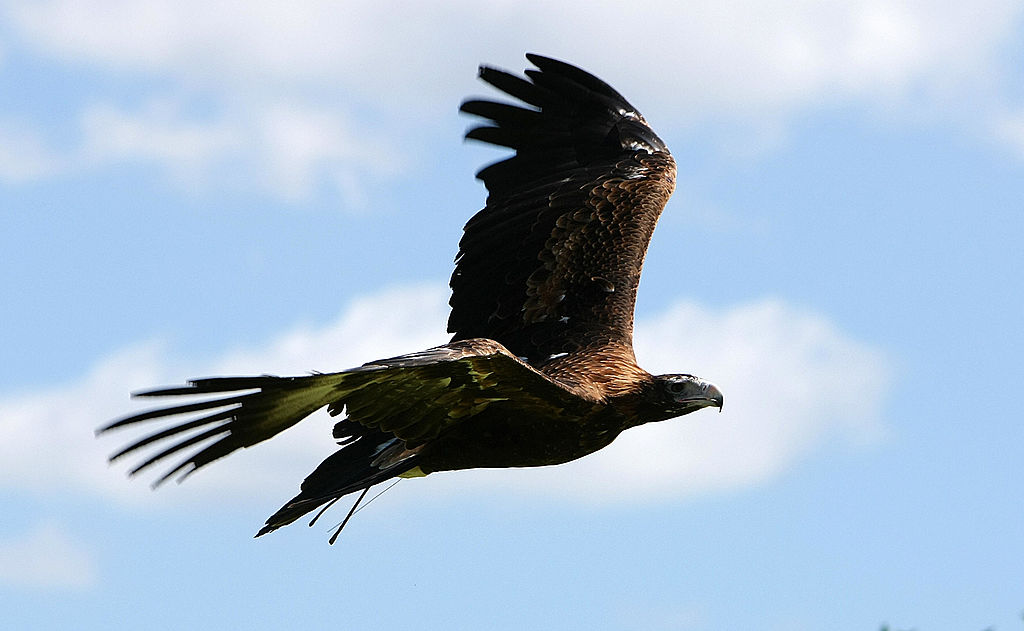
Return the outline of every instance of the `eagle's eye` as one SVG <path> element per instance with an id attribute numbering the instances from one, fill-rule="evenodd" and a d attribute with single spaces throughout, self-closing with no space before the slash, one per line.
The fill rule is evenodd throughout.
<path id="1" fill-rule="evenodd" d="M 669 392 L 673 394 L 677 394 L 681 393 L 684 389 L 686 384 L 680 381 L 673 381 L 668 383 L 667 388 Z"/>

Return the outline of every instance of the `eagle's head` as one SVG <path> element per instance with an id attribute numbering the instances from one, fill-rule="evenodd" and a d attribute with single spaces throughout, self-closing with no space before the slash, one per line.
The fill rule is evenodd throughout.
<path id="1" fill-rule="evenodd" d="M 724 402 L 723 394 L 716 386 L 692 375 L 684 374 L 668 374 L 655 376 L 653 380 L 654 387 L 648 393 L 648 404 L 653 404 L 658 411 L 661 420 L 685 415 L 705 407 L 713 406 L 722 409 Z"/>

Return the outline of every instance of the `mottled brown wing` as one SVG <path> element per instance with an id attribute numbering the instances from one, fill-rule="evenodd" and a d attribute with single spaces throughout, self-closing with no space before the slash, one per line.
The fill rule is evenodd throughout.
<path id="1" fill-rule="evenodd" d="M 674 187 L 675 164 L 666 147 L 632 105 L 607 84 L 574 66 L 535 55 L 526 55 L 539 69 L 526 71 L 527 80 L 493 68 L 481 67 L 481 79 L 524 103 L 520 106 L 481 100 L 465 101 L 461 111 L 488 119 L 490 124 L 471 129 L 466 137 L 514 149 L 516 155 L 482 169 L 478 175 L 489 191 L 486 207 L 466 223 L 452 280 L 451 313 L 448 328 L 456 340 L 480 337 L 495 339 L 537 367 L 556 355 L 614 343 L 631 347 L 635 297 L 645 253 L 656 223 Z"/>
<path id="2" fill-rule="evenodd" d="M 205 399 L 134 414 L 100 429 L 99 433 L 123 427 L 189 415 L 156 432 L 138 440 L 111 456 L 112 461 L 149 447 L 155 450 L 130 471 L 133 475 L 173 456 L 186 456 L 157 480 L 158 484 L 175 475 L 182 477 L 239 449 L 249 447 L 277 435 L 327 405 L 335 415 L 344 412 L 348 417 L 337 424 L 334 435 L 355 453 L 367 452 L 367 445 L 354 446 L 359 441 L 401 440 L 406 448 L 412 449 L 497 402 L 513 406 L 519 413 L 573 421 L 591 405 L 516 358 L 498 344 L 489 340 L 469 340 L 375 362 L 343 372 L 296 377 L 259 376 L 198 379 L 186 386 L 158 389 L 139 394 L 148 397 L 200 395 Z"/>

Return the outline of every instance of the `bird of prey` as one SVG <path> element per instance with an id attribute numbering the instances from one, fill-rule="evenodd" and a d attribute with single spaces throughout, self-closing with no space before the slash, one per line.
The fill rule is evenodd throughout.
<path id="1" fill-rule="evenodd" d="M 143 397 L 201 397 L 129 416 L 101 428 L 98 432 L 176 419 L 110 456 L 113 462 L 149 446 L 157 450 L 129 471 L 133 475 L 173 456 L 184 456 L 156 481 L 181 478 L 221 457 L 271 438 L 324 407 L 340 418 L 332 431 L 341 448 L 326 459 L 302 482 L 299 494 L 268 518 L 258 537 L 351 493 L 362 492 L 387 479 L 474 468 L 530 467 L 566 463 L 606 447 L 626 428 L 681 416 L 709 406 L 723 407 L 723 395 L 714 385 L 689 374 L 652 375 L 636 364 L 632 343 L 634 303 L 644 257 L 656 223 L 674 187 L 676 166 L 667 148 L 636 109 L 608 84 L 573 65 L 530 53 L 525 78 L 482 65 L 478 77 L 518 102 L 466 100 L 460 110 L 484 121 L 465 137 L 514 150 L 514 155 L 483 168 L 477 175 L 488 190 L 487 205 L 466 223 L 451 281 L 450 343 L 338 372 L 295 376 L 213 377 L 136 394 Z"/>

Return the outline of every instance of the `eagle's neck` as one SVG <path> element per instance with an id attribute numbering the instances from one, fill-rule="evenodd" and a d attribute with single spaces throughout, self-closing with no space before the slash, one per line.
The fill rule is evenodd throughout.
<path id="1" fill-rule="evenodd" d="M 595 348 L 586 348 L 551 360 L 540 368 L 541 372 L 563 383 L 584 399 L 596 402 L 606 402 L 621 397 L 635 394 L 647 387 L 652 381 L 652 375 L 637 365 L 632 347 L 624 344 L 611 343 Z"/>

